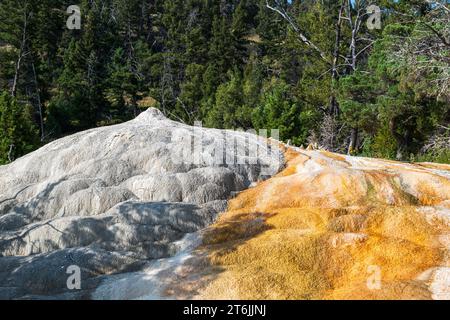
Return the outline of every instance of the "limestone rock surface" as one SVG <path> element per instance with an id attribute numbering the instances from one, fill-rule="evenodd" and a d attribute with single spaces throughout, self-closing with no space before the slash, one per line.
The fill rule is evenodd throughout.
<path id="1" fill-rule="evenodd" d="M 278 172 L 283 161 L 280 149 L 269 144 L 266 139 L 248 133 L 193 127 L 169 120 L 158 109 L 150 109 L 131 121 L 123 124 L 84 131 L 55 141 L 5 166 L 0 166 L 0 299 L 55 297 L 65 299 L 89 297 L 89 292 L 108 275 L 134 270 L 154 259 L 168 258 L 178 253 L 177 241 L 212 224 L 219 213 L 226 210 L 228 199 L 258 181 Z M 73 265 L 81 268 L 82 290 L 69 291 L 67 287 L 67 268 Z"/>

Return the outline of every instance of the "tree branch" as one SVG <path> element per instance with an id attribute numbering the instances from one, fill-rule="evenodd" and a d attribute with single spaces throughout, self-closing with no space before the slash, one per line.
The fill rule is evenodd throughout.
<path id="1" fill-rule="evenodd" d="M 301 41 L 302 42 L 316 51 L 320 56 L 326 63 L 331 65 L 332 64 L 329 59 L 325 52 L 321 50 L 321 49 L 305 36 L 305 35 L 301 30 L 300 28 L 295 22 L 283 8 L 274 7 L 270 5 L 268 0 L 266 0 L 266 7 L 271 10 L 279 14 L 282 18 L 286 20 L 293 29 L 298 36 Z"/>

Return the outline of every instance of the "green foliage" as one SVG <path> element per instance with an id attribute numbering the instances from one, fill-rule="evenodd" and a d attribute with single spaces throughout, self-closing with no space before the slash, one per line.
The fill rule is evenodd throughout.
<path id="1" fill-rule="evenodd" d="M 200 112 L 200 109 L 203 97 L 203 93 L 201 89 L 203 85 L 203 75 L 205 70 L 204 66 L 196 63 L 192 63 L 187 66 L 185 75 L 186 79 L 181 85 L 181 91 L 175 108 L 175 112 L 181 120 L 182 119 L 188 123 L 193 124 L 193 122 Z"/>
<path id="2" fill-rule="evenodd" d="M 375 79 L 365 72 L 365 73 L 357 71 L 352 74 L 341 79 L 339 83 L 340 87 L 339 101 L 342 113 L 342 118 L 350 127 L 364 129 L 366 132 L 373 133 L 377 123 L 377 112 L 375 103 L 377 98 L 376 91 L 376 79 Z"/>
<path id="3" fill-rule="evenodd" d="M 38 145 L 38 132 L 33 122 L 30 109 L 29 107 L 18 104 L 16 100 L 10 96 L 10 94 L 6 92 L 0 92 L 0 124 L 1 128 L 0 133 L 0 164 L 4 164 L 8 162 L 24 155 L 29 152 L 33 151 Z"/>
<path id="4" fill-rule="evenodd" d="M 450 151 L 448 148 L 446 149 L 441 150 L 437 153 L 430 153 L 420 154 L 414 157 L 413 156 L 413 161 L 416 162 L 433 162 L 445 164 L 450 164 Z"/>
<path id="5" fill-rule="evenodd" d="M 222 128 L 279 129 L 283 140 L 299 145 L 318 139 L 320 144 L 334 151 L 342 152 L 348 150 L 365 155 L 405 160 L 413 156 L 446 162 L 449 146 L 443 144 L 431 153 L 422 150 L 438 129 L 450 123 L 449 52 L 447 41 L 450 27 L 448 12 L 429 5 L 422 1 L 399 1 L 381 0 L 378 5 L 384 7 L 383 30 L 368 31 L 363 18 L 355 43 L 356 65 L 351 64 L 352 31 L 347 11 L 341 22 L 340 39 L 336 40 L 340 1 L 269 1 L 285 10 L 302 32 L 323 54 L 304 42 L 295 28 L 278 14 L 266 7 L 266 0 L 238 0 L 222 1 L 200 0 L 81 0 L 82 30 L 66 30 L 65 25 L 67 2 L 62 0 L 1 0 L 0 5 L 0 90 L 10 92 L 29 114 L 33 124 L 40 129 L 44 142 L 85 129 L 122 122 L 137 116 L 145 107 L 158 106 L 168 117 L 191 124 L 199 119 L 208 126 Z M 331 72 L 336 48 L 338 52 L 336 74 Z M 353 1 L 352 18 L 356 18 L 357 10 Z M 337 113 L 331 112 L 331 106 L 337 106 Z M 15 79 L 17 92 L 11 91 Z M 30 150 L 24 147 L 18 155 Z M 360 1 L 364 6 L 371 1 Z"/>
<path id="6" fill-rule="evenodd" d="M 440 63 L 433 57 L 419 57 L 413 52 L 417 46 L 430 46 L 430 39 L 432 35 L 429 29 L 426 33 L 429 38 L 423 43 L 423 29 L 420 37 L 415 36 L 420 24 L 415 25 L 398 23 L 394 23 L 387 26 L 384 31 L 383 36 L 376 44 L 369 61 L 369 68 L 375 76 L 374 86 L 369 90 L 377 95 L 375 103 L 377 117 L 381 125 L 380 130 L 375 136 L 378 143 L 375 143 L 373 152 L 384 157 L 396 158 L 407 160 L 408 154 L 417 154 L 427 138 L 431 135 L 437 126 L 448 121 L 449 115 L 449 109 L 448 104 L 442 100 L 442 94 L 448 94 L 448 89 L 432 88 L 439 85 L 439 80 L 442 76 L 433 72 L 433 70 L 442 70 Z M 425 68 L 417 69 L 421 59 L 424 63 Z M 396 142 L 397 152 L 393 152 L 393 138 Z M 385 151 L 381 152 L 383 142 L 386 146 Z M 421 70 L 432 70 L 422 72 Z"/>
<path id="7" fill-rule="evenodd" d="M 362 152 L 362 155 L 369 157 L 395 159 L 397 155 L 398 145 L 396 140 L 388 128 L 385 126 L 377 130 L 374 136 L 367 139 L 365 141 Z"/>
<path id="8" fill-rule="evenodd" d="M 300 105 L 294 100 L 293 100 L 290 92 L 291 88 L 285 83 L 281 81 L 275 81 L 266 89 L 259 106 L 253 113 L 253 123 L 257 129 L 265 129 L 269 130 L 276 129 L 280 130 L 280 139 L 285 141 L 290 140 L 295 144 L 302 144 L 305 140 L 305 135 L 309 128 L 303 124 L 308 122 L 309 114 L 305 112 L 302 112 Z"/>
<path id="9" fill-rule="evenodd" d="M 210 127 L 232 129 L 236 129 L 240 128 L 244 129 L 249 127 L 250 115 L 246 110 L 243 99 L 242 78 L 238 71 L 233 72 L 229 71 L 229 81 L 220 85 L 217 90 L 215 97 L 215 104 L 207 114 L 206 125 Z"/>

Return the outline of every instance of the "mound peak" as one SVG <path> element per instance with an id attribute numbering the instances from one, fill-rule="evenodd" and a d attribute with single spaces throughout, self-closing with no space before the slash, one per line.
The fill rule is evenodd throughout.
<path id="1" fill-rule="evenodd" d="M 146 110 L 136 117 L 135 122 L 144 123 L 149 123 L 156 120 L 157 121 L 167 120 L 167 118 L 159 109 L 151 107 Z"/>
<path id="2" fill-rule="evenodd" d="M 0 168 L 0 269 L 6 276 L 0 278 L 0 297 L 15 298 L 32 295 L 47 295 L 68 294 L 65 282 L 67 266 L 76 264 L 83 270 L 92 270 L 92 261 L 96 261 L 97 271 L 83 273 L 84 281 L 96 283 L 99 269 L 105 270 L 102 274 L 122 272 L 151 260 L 169 257 L 178 251 L 177 242 L 187 234 L 193 233 L 211 224 L 219 213 L 225 210 L 228 199 L 259 180 L 265 168 L 273 168 L 274 175 L 282 163 L 282 152 L 276 147 L 272 148 L 246 133 L 230 132 L 204 128 L 195 128 L 169 120 L 158 109 L 149 109 L 134 120 L 122 124 L 88 130 L 55 141 L 28 155 Z M 236 150 L 240 151 L 243 162 L 217 163 L 211 160 L 218 149 L 225 159 L 233 159 Z M 199 138 L 202 156 L 199 161 L 192 161 L 192 142 Z M 232 135 L 233 146 L 224 145 L 217 136 Z M 249 151 L 254 149 L 264 150 L 256 163 Z M 35 274 L 40 274 L 41 278 L 30 280 Z M 28 281 L 33 281 L 34 285 L 27 288 Z M 75 262 L 70 256 L 77 257 Z"/>

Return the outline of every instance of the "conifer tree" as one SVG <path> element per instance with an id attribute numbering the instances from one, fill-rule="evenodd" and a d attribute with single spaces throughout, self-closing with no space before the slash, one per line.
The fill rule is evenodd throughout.
<path id="1" fill-rule="evenodd" d="M 0 94 L 0 164 L 8 163 L 34 150 L 39 144 L 37 129 L 33 122 L 31 108 L 27 106 L 20 105 L 15 98 L 10 95 L 11 94 L 3 90 Z"/>

